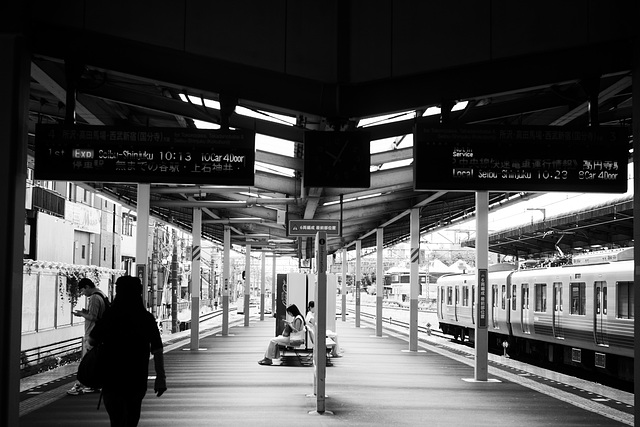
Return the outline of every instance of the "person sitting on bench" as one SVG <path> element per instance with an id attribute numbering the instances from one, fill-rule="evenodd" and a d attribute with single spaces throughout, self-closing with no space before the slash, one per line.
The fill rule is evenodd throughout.
<path id="1" fill-rule="evenodd" d="M 292 322 L 287 323 L 282 334 L 270 340 L 264 358 L 257 362 L 261 365 L 272 365 L 272 359 L 280 357 L 279 345 L 288 346 L 296 336 L 301 336 L 304 342 L 305 321 L 296 304 L 292 304 L 286 308 L 286 312 L 294 318 Z"/>

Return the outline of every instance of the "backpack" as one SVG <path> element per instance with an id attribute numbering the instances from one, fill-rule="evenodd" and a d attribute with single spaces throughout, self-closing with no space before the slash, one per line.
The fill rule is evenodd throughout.
<path id="1" fill-rule="evenodd" d="M 105 378 L 105 371 L 104 366 L 105 362 L 104 345 L 100 344 L 91 348 L 82 358 L 78 367 L 77 376 L 77 380 L 82 384 L 88 387 L 98 389 L 103 387 Z"/>
<path id="2" fill-rule="evenodd" d="M 104 316 L 109 309 L 111 305 L 111 304 L 107 296 L 101 291 L 100 291 L 96 293 L 103 298 L 104 305 L 104 309 L 100 317 L 100 318 L 104 317 Z"/>

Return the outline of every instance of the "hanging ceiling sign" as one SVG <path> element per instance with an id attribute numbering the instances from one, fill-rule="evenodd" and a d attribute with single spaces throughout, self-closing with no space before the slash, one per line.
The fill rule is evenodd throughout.
<path id="1" fill-rule="evenodd" d="M 288 220 L 288 228 L 287 232 L 288 236 L 315 236 L 317 232 L 321 231 L 326 232 L 327 236 L 341 236 L 340 224 L 340 220 L 325 220 L 304 219 L 300 220 Z"/>
<path id="2" fill-rule="evenodd" d="M 255 156 L 255 131 L 229 131 L 176 128 L 126 128 L 73 125 L 38 125 L 36 129 L 34 178 L 45 180 L 92 181 L 142 183 L 171 183 L 254 186 Z"/>
<path id="3" fill-rule="evenodd" d="M 623 128 L 604 127 L 575 129 L 562 127 L 483 127 L 431 128 L 417 124 L 414 133 L 414 186 L 416 190 L 479 191 L 521 191 L 544 192 L 554 191 L 623 193 L 627 191 L 629 147 L 628 135 Z"/>

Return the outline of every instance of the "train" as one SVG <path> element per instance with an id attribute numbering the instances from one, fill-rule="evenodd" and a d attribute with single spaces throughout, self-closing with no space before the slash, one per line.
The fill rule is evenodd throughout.
<path id="1" fill-rule="evenodd" d="M 605 375 L 624 381 L 633 381 L 634 336 L 634 274 L 633 247 L 574 256 L 570 265 L 519 269 L 513 264 L 498 264 L 489 267 L 486 285 L 486 312 L 481 313 L 488 332 L 489 346 L 518 358 L 527 358 L 550 364 L 558 364 Z M 437 282 L 437 315 L 441 330 L 459 340 L 473 340 L 478 322 L 475 299 L 477 278 L 475 273 L 442 275 Z"/>

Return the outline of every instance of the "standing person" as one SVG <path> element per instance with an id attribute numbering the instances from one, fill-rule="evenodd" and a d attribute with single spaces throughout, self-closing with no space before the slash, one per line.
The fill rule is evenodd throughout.
<path id="1" fill-rule="evenodd" d="M 154 390 L 159 398 L 166 390 L 166 376 L 164 368 L 163 347 L 161 337 L 154 316 L 145 309 L 142 297 L 142 284 L 136 276 L 122 276 L 116 280 L 116 296 L 110 309 L 90 334 L 90 344 L 95 345 L 104 345 L 105 358 L 109 361 L 105 368 L 105 382 L 102 390 L 105 406 L 110 418 L 111 426 L 126 427 L 137 426 L 141 415 L 142 401 L 146 393 L 149 369 L 149 356 L 153 353 L 154 367 L 156 375 Z"/>
<path id="2" fill-rule="evenodd" d="M 89 336 L 97 321 L 102 318 L 106 310 L 107 306 L 105 301 L 106 297 L 95 285 L 92 280 L 83 277 L 78 283 L 78 288 L 82 295 L 86 296 L 88 300 L 87 307 L 73 312 L 73 315 L 85 318 L 82 356 L 92 347 L 89 343 Z M 88 393 L 98 392 L 100 390 L 83 386 L 80 382 L 76 382 L 72 388 L 66 392 L 70 395 L 78 395 Z"/>
<path id="3" fill-rule="evenodd" d="M 287 323 L 282 334 L 270 340 L 264 358 L 257 363 L 261 365 L 272 365 L 272 359 L 280 357 L 279 350 L 279 345 L 288 345 L 290 341 L 290 334 L 303 331 L 305 327 L 305 321 L 297 306 L 295 304 L 291 304 L 286 308 L 286 312 L 294 318 L 292 322 Z"/>

